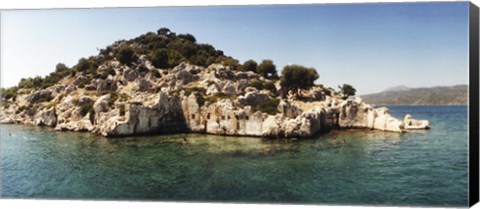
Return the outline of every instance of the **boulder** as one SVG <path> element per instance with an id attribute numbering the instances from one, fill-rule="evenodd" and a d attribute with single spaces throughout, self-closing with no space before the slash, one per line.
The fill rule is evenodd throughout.
<path id="1" fill-rule="evenodd" d="M 87 83 L 89 80 L 86 76 L 80 75 L 81 76 L 77 76 L 73 83 L 73 85 L 79 86 L 78 85 Z"/>
<path id="2" fill-rule="evenodd" d="M 97 99 L 93 105 L 93 106 L 95 113 L 99 114 L 100 113 L 109 111 L 111 109 L 109 103 L 110 99 L 111 101 L 111 96 L 110 94 L 106 94 Z"/>
<path id="3" fill-rule="evenodd" d="M 234 83 L 235 91 L 236 89 L 237 94 L 244 94 L 247 87 L 248 87 L 248 83 L 246 79 L 241 79 Z"/>
<path id="4" fill-rule="evenodd" d="M 290 102 L 283 100 L 281 100 L 278 106 L 278 111 L 284 116 L 288 118 L 294 118 L 301 114 L 302 112 L 302 110 L 295 105 L 290 103 Z"/>
<path id="5" fill-rule="evenodd" d="M 69 94 L 77 89 L 75 86 L 76 85 L 68 85 L 65 90 L 65 93 L 68 94 Z"/>
<path id="6" fill-rule="evenodd" d="M 134 81 L 139 75 L 137 71 L 130 68 L 129 68 L 124 71 L 124 76 L 125 80 L 129 81 L 130 82 Z"/>
<path id="7" fill-rule="evenodd" d="M 216 84 L 212 84 L 208 86 L 206 93 L 206 95 L 213 95 L 219 92 L 220 92 Z"/>
<path id="8" fill-rule="evenodd" d="M 407 114 L 404 118 L 405 129 L 410 130 L 428 129 L 429 129 L 429 121 L 425 120 L 419 120 L 413 119 L 413 117 L 409 114 Z"/>
<path id="9" fill-rule="evenodd" d="M 104 80 L 100 80 L 97 85 L 97 91 L 103 94 L 103 93 L 114 92 L 118 89 L 117 88 L 116 82 L 115 82 L 111 80 L 108 79 Z"/>
<path id="10" fill-rule="evenodd" d="M 77 105 L 80 106 L 88 105 L 93 104 L 94 100 L 91 97 L 87 96 L 81 96 L 78 100 L 78 101 Z"/>
<path id="11" fill-rule="evenodd" d="M 236 94 L 236 88 L 234 86 L 231 81 L 228 81 L 224 86 L 222 90 L 222 92 L 226 94 L 231 96 L 235 96 Z"/>
<path id="12" fill-rule="evenodd" d="M 182 85 L 188 84 L 189 83 L 193 81 L 194 81 L 194 77 L 191 73 L 184 69 L 181 70 L 180 70 L 175 74 L 175 78 L 176 80 L 181 82 Z"/>
<path id="13" fill-rule="evenodd" d="M 238 97 L 238 103 L 244 106 L 255 106 L 260 103 L 267 101 L 269 98 L 270 97 L 266 94 L 253 92 L 249 92 L 244 95 Z"/>
<path id="14" fill-rule="evenodd" d="M 262 137 L 267 138 L 277 138 L 283 136 L 283 130 L 281 124 L 283 124 L 284 117 L 283 119 L 282 116 L 278 115 L 278 116 L 269 115 L 263 122 L 262 127 Z"/>
<path id="15" fill-rule="evenodd" d="M 40 90 L 33 93 L 26 97 L 26 101 L 31 104 L 34 103 L 35 103 L 38 101 L 48 101 L 52 99 L 52 93 L 50 90 L 44 89 L 45 90 Z"/>
<path id="16" fill-rule="evenodd" d="M 133 89 L 134 91 L 138 91 L 143 92 L 148 91 L 151 87 L 151 83 L 147 80 L 142 78 L 135 81 L 135 83 Z"/>
<path id="17" fill-rule="evenodd" d="M 34 117 L 34 124 L 40 126 L 46 126 L 55 127 L 56 125 L 57 120 L 56 116 L 55 109 L 56 108 L 52 107 L 51 108 L 47 110 L 39 111 Z"/>

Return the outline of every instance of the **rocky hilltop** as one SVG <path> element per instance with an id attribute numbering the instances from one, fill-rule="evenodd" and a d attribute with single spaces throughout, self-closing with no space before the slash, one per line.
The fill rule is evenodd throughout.
<path id="1" fill-rule="evenodd" d="M 58 64 L 55 72 L 44 78 L 22 79 L 18 86 L 2 90 L 2 104 L 0 120 L 3 123 L 17 123 L 51 127 L 56 130 L 87 131 L 105 136 L 120 136 L 140 134 L 173 133 L 184 133 L 189 132 L 225 135 L 254 136 L 269 138 L 298 138 L 307 137 L 334 128 L 360 128 L 399 132 L 409 129 L 428 128 L 428 121 L 418 121 L 407 115 L 402 121 L 389 115 L 387 108 L 375 108 L 365 103 L 359 97 L 347 99 L 339 93 L 319 85 L 287 85 L 288 74 L 282 72 L 282 77 L 276 76 L 276 72 L 251 69 L 252 63 L 241 65 L 234 59 L 225 55 L 209 45 L 197 44 L 195 38 L 189 34 L 179 36 L 162 27 L 157 33 L 149 33 L 128 41 L 118 41 L 101 51 L 99 55 L 81 59 L 77 65 L 71 68 Z"/>

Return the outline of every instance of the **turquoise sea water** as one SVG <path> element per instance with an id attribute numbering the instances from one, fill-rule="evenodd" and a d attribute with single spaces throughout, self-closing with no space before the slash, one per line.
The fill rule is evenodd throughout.
<path id="1" fill-rule="evenodd" d="M 90 199 L 188 201 L 256 202 L 343 205 L 404 205 L 427 206 L 466 206 L 468 202 L 468 143 L 467 106 L 393 106 L 389 108 L 394 116 L 401 118 L 408 112 L 418 119 L 429 119 L 432 129 L 425 131 L 416 131 L 403 134 L 364 130 L 334 131 L 306 140 L 295 141 L 281 140 L 266 141 L 256 138 L 185 134 L 120 138 L 104 138 L 87 133 L 57 132 L 50 129 L 21 125 L 1 125 L 1 195 L 5 198 Z M 190 143 L 186 146 L 181 144 L 183 137 L 187 137 Z"/>

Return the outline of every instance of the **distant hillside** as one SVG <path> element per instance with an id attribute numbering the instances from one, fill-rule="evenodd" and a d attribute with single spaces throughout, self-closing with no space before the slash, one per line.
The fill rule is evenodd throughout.
<path id="1" fill-rule="evenodd" d="M 458 85 L 454 86 L 442 86 L 426 88 L 409 88 L 405 86 L 392 87 L 382 92 L 378 93 L 365 95 L 361 96 L 361 97 L 365 102 L 378 105 L 464 105 L 468 103 L 468 85 Z"/>

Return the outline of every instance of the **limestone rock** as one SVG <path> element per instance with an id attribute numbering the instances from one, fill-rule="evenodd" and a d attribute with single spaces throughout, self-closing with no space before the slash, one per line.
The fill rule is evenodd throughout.
<path id="1" fill-rule="evenodd" d="M 31 104 L 36 102 L 40 100 L 44 100 L 47 101 L 51 99 L 52 97 L 52 92 L 50 90 L 44 89 L 45 90 L 40 90 L 33 93 L 26 97 L 26 101 Z"/>
<path id="2" fill-rule="evenodd" d="M 427 129 L 429 129 L 429 122 L 426 120 L 419 120 L 413 119 L 413 117 L 409 114 L 407 114 L 404 118 L 405 129 L 410 130 Z"/>
<path id="3" fill-rule="evenodd" d="M 281 100 L 278 106 L 278 111 L 283 115 L 286 117 L 290 118 L 294 118 L 298 116 L 298 115 L 302 113 L 302 110 L 295 105 L 294 105 L 287 101 Z"/>
<path id="4" fill-rule="evenodd" d="M 267 94 L 251 92 L 249 92 L 244 95 L 238 97 L 238 102 L 242 105 L 247 106 L 247 105 L 251 106 L 255 106 L 260 103 L 267 101 L 269 98 L 269 96 Z"/>
<path id="5" fill-rule="evenodd" d="M 206 95 L 213 95 L 219 92 L 220 92 L 216 84 L 212 84 L 207 88 Z"/>
<path id="6" fill-rule="evenodd" d="M 86 76 L 80 75 L 81 76 L 77 76 L 73 83 L 73 85 L 76 85 L 77 86 L 81 84 L 87 83 L 89 80 Z"/>
<path id="7" fill-rule="evenodd" d="M 124 76 L 125 80 L 129 81 L 130 82 L 134 81 L 139 75 L 137 71 L 130 68 L 129 68 L 124 71 Z"/>
<path id="8" fill-rule="evenodd" d="M 149 90 L 151 87 L 151 83 L 147 80 L 143 78 L 139 79 L 138 78 L 136 82 L 135 80 L 135 84 L 133 89 L 136 91 L 144 92 Z"/>
<path id="9" fill-rule="evenodd" d="M 46 126 L 55 127 L 57 121 L 56 120 L 55 108 L 53 107 L 49 108 L 51 109 L 41 111 L 36 114 L 34 120 L 35 125 L 42 126 Z"/>
<path id="10" fill-rule="evenodd" d="M 117 86 L 115 82 L 112 80 L 107 79 L 105 80 L 100 80 L 97 85 L 97 91 L 101 93 L 114 92 L 117 90 Z"/>
<path id="11" fill-rule="evenodd" d="M 95 113 L 99 114 L 100 113 L 109 111 L 111 109 L 109 105 L 109 102 L 111 98 L 111 96 L 110 94 L 106 94 L 97 99 L 93 105 L 93 106 Z"/>
<path id="12" fill-rule="evenodd" d="M 233 82 L 228 81 L 225 85 L 222 90 L 222 92 L 228 95 L 232 96 L 236 95 L 236 89 L 232 83 Z"/>

